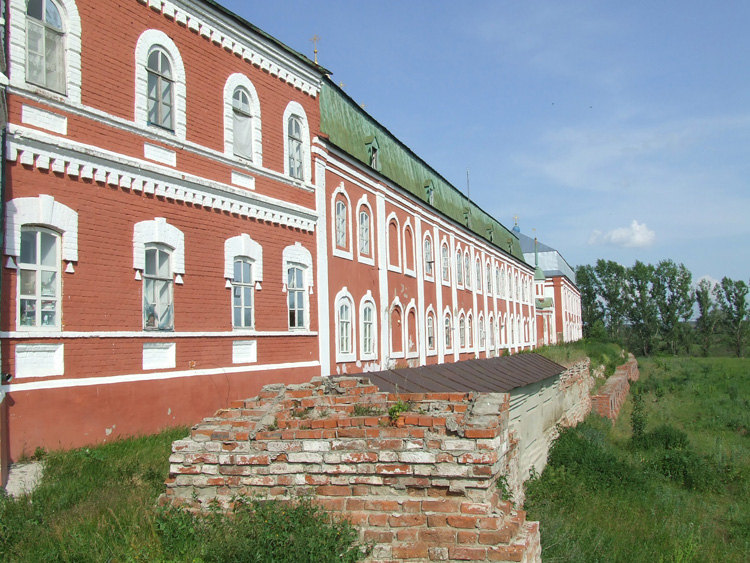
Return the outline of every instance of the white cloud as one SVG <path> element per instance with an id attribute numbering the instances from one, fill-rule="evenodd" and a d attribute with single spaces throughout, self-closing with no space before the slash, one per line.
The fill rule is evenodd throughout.
<path id="1" fill-rule="evenodd" d="M 622 227 L 614 229 L 605 233 L 597 230 L 592 233 L 589 239 L 589 244 L 605 244 L 629 248 L 641 248 L 651 246 L 655 239 L 655 232 L 649 229 L 645 223 L 640 223 L 634 219 L 629 227 Z"/>

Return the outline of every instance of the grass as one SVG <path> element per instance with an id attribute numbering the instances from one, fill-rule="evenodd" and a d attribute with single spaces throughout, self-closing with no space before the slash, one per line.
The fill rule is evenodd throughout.
<path id="1" fill-rule="evenodd" d="M 13 500 L 0 494 L 0 561 L 205 561 L 357 561 L 363 557 L 355 530 L 346 522 L 335 521 L 305 498 L 291 504 L 250 500 L 240 503 L 233 518 L 216 513 L 198 517 L 177 509 L 157 507 L 156 500 L 164 487 L 172 441 L 188 434 L 184 427 L 152 436 L 122 440 L 102 446 L 47 454 L 44 459 L 45 471 L 40 486 L 31 494 Z"/>
<path id="2" fill-rule="evenodd" d="M 750 548 L 750 386 L 750 360 L 727 358 L 640 358 L 641 380 L 633 385 L 630 399 L 626 402 L 614 427 L 606 420 L 593 416 L 577 428 L 564 430 L 550 453 L 549 464 L 542 475 L 528 484 L 526 506 L 530 518 L 541 522 L 544 561 L 677 561 L 746 561 Z"/>
<path id="3" fill-rule="evenodd" d="M 601 365 L 605 365 L 605 378 L 613 374 L 616 367 L 625 362 L 625 354 L 622 348 L 614 343 L 583 339 L 578 341 L 550 346 L 541 347 L 531 351 L 567 367 L 587 357 L 591 359 L 592 368 Z"/>

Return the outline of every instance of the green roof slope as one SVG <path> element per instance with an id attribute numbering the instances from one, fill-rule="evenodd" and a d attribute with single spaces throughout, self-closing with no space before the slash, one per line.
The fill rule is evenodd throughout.
<path id="1" fill-rule="evenodd" d="M 517 236 L 474 203 L 446 180 L 360 107 L 338 87 L 328 79 L 323 79 L 320 96 L 321 130 L 329 139 L 331 143 L 358 160 L 369 166 L 369 157 L 367 144 L 376 138 L 378 147 L 379 173 L 429 205 L 427 185 L 431 184 L 433 188 L 433 208 L 462 225 L 503 251 L 524 262 L 520 242 Z"/>

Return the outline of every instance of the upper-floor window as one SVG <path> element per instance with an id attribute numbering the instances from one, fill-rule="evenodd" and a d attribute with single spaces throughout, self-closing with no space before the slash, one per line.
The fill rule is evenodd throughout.
<path id="1" fill-rule="evenodd" d="M 476 290 L 482 292 L 482 272 L 481 263 L 478 259 L 475 263 L 475 270 Z"/>
<path id="2" fill-rule="evenodd" d="M 39 227 L 25 227 L 21 229 L 20 254 L 18 261 L 18 325 L 22 328 L 38 327 L 51 329 L 60 327 L 61 282 L 60 275 L 59 235 L 53 231 Z"/>
<path id="3" fill-rule="evenodd" d="M 457 284 L 462 285 L 464 276 L 463 261 L 463 255 L 462 251 L 458 250 L 456 254 L 456 280 Z"/>
<path id="4" fill-rule="evenodd" d="M 400 241 L 400 231 L 398 222 L 394 214 L 388 223 L 388 244 L 387 248 L 388 252 L 388 263 L 389 267 L 400 271 L 401 264 Z"/>
<path id="5" fill-rule="evenodd" d="M 450 282 L 450 265 L 449 250 L 447 244 L 443 242 L 441 249 L 441 263 L 442 277 L 442 281 L 448 283 Z"/>
<path id="6" fill-rule="evenodd" d="M 485 274 L 487 286 L 487 294 L 490 295 L 493 293 L 493 281 L 491 267 L 489 263 L 487 263 L 485 269 Z"/>
<path id="7" fill-rule="evenodd" d="M 362 207 L 361 206 L 359 214 L 359 234 L 358 247 L 360 255 L 369 256 L 371 252 L 370 239 L 370 215 L 366 208 Z"/>
<path id="8" fill-rule="evenodd" d="M 370 167 L 371 167 L 379 172 L 381 168 L 381 164 L 379 150 L 379 145 L 376 137 L 371 136 L 366 139 L 367 161 Z"/>
<path id="9" fill-rule="evenodd" d="M 145 330 L 172 330 L 174 326 L 173 293 L 173 278 L 171 262 L 172 254 L 172 249 L 160 244 L 147 244 L 145 247 L 143 279 L 143 325 Z"/>
<path id="10" fill-rule="evenodd" d="M 232 287 L 232 296 L 233 326 L 236 328 L 251 328 L 254 326 L 253 303 L 254 289 L 253 282 L 253 261 L 246 257 L 236 257 L 234 261 L 234 276 L 231 283 Z"/>
<path id="11" fill-rule="evenodd" d="M 171 131 L 174 131 L 174 82 L 172 74 L 172 66 L 168 55 L 161 47 L 153 47 L 149 53 L 147 63 L 147 104 L 148 124 L 155 125 Z"/>
<path id="12" fill-rule="evenodd" d="M 305 327 L 305 289 L 303 279 L 304 268 L 299 265 L 291 265 L 287 270 L 287 288 L 288 300 L 289 328 L 298 329 Z"/>
<path id="13" fill-rule="evenodd" d="M 465 285 L 467 289 L 471 287 L 471 278 L 470 257 L 468 249 L 464 255 L 464 265 Z"/>
<path id="14" fill-rule="evenodd" d="M 232 97 L 233 121 L 233 153 L 238 156 L 251 159 L 253 150 L 252 141 L 252 113 L 249 92 L 243 87 L 236 87 Z"/>
<path id="15" fill-rule="evenodd" d="M 424 240 L 424 267 L 425 277 L 432 278 L 434 274 L 434 260 L 432 243 L 432 239 L 427 235 Z"/>
<path id="16" fill-rule="evenodd" d="M 412 230 L 410 225 L 406 224 L 404 228 L 403 238 L 404 242 L 403 254 L 404 268 L 407 273 L 414 273 L 414 255 L 415 251 L 414 246 L 414 239 Z"/>
<path id="17" fill-rule="evenodd" d="M 65 94 L 66 90 L 65 55 L 65 32 L 63 20 L 60 9 L 53 0 L 29 0 L 27 7 L 27 59 L 26 78 L 29 82 L 60 93 Z"/>
<path id="18" fill-rule="evenodd" d="M 342 248 L 347 248 L 347 206 L 344 200 L 337 200 L 335 204 L 335 234 L 336 246 Z"/>
<path id="19" fill-rule="evenodd" d="M 300 118 L 294 115 L 289 117 L 287 124 L 288 154 L 288 161 L 289 175 L 297 179 L 303 179 L 303 167 L 302 136 L 302 124 Z"/>

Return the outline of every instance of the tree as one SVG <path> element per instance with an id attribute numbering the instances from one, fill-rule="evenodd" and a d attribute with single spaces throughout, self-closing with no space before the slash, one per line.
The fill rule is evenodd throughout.
<path id="1" fill-rule="evenodd" d="M 606 261 L 599 258 L 594 269 L 597 277 L 597 291 L 604 303 L 605 321 L 611 337 L 616 338 L 619 334 L 625 319 L 626 308 L 624 296 L 626 271 L 625 267 L 613 261 Z"/>
<path id="2" fill-rule="evenodd" d="M 604 316 L 602 305 L 598 297 L 597 288 L 597 276 L 594 268 L 590 265 L 577 266 L 575 273 L 576 277 L 576 284 L 581 294 L 581 303 L 583 327 L 583 335 L 586 339 L 592 335 L 592 329 L 597 322 L 603 320 Z"/>
<path id="3" fill-rule="evenodd" d="M 625 285 L 626 307 L 626 315 L 629 322 L 634 346 L 640 348 L 644 355 L 649 355 L 652 349 L 658 333 L 659 325 L 658 309 L 653 294 L 653 287 L 655 272 L 652 265 L 636 261 L 633 267 L 627 269 L 626 273 L 627 277 Z"/>
<path id="4" fill-rule="evenodd" d="M 700 344 L 703 356 L 708 356 L 713 336 L 720 316 L 715 303 L 712 297 L 714 290 L 714 285 L 706 279 L 702 279 L 697 285 L 695 292 L 695 298 L 698 308 L 699 315 L 696 321 L 696 331 Z"/>
<path id="5" fill-rule="evenodd" d="M 653 279 L 653 298 L 658 311 L 660 332 L 672 354 L 676 356 L 678 346 L 685 336 L 685 325 L 692 316 L 694 296 L 691 288 L 692 282 L 692 273 L 682 264 L 676 264 L 671 258 L 659 262 L 654 270 Z"/>
<path id="6" fill-rule="evenodd" d="M 748 326 L 748 304 L 747 300 L 748 290 L 748 285 L 742 280 L 735 281 L 725 276 L 714 288 L 714 295 L 722 314 L 721 321 L 728 333 L 737 357 L 741 357 L 745 338 Z"/>

